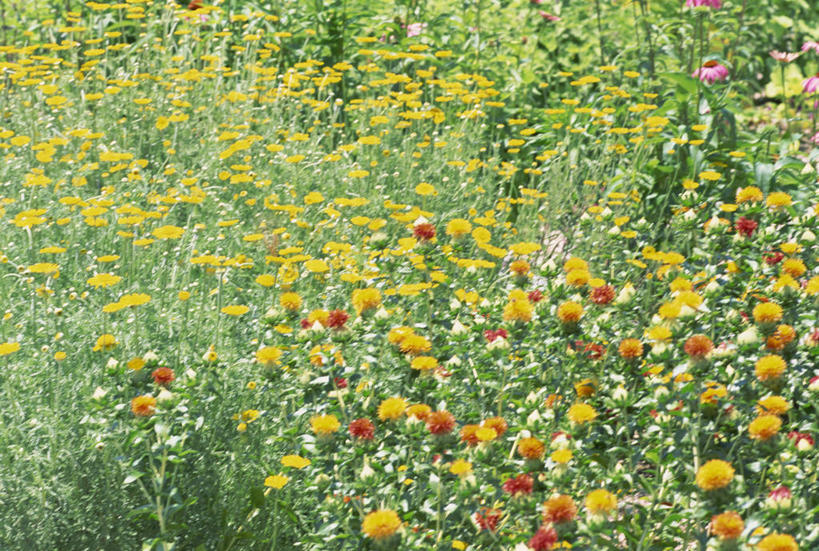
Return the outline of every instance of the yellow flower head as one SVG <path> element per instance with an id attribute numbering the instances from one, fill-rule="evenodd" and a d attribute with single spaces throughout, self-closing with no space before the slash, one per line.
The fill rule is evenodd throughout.
<path id="1" fill-rule="evenodd" d="M 701 466 L 696 474 L 696 482 L 699 487 L 706 491 L 710 491 L 722 488 L 728 485 L 732 481 L 735 471 L 731 464 L 725 461 L 717 459 L 713 459 Z"/>
<path id="2" fill-rule="evenodd" d="M 585 500 L 586 509 L 591 513 L 597 515 L 605 515 L 616 509 L 618 504 L 616 496 L 604 489 L 597 489 L 589 493 Z"/>
<path id="3" fill-rule="evenodd" d="M 368 537 L 377 540 L 382 540 L 388 538 L 397 532 L 401 526 L 401 521 L 396 512 L 391 510 L 376 510 L 366 515 L 362 524 L 362 532 Z"/>
<path id="4" fill-rule="evenodd" d="M 397 397 L 391 397 L 381 402 L 378 409 L 378 413 L 379 419 L 383 421 L 390 420 L 395 420 L 401 417 L 407 408 L 407 402 L 403 398 Z"/>
<path id="5" fill-rule="evenodd" d="M 340 427 L 340 423 L 335 416 L 336 415 L 328 414 L 311 417 L 311 427 L 314 433 L 320 436 L 326 436 L 335 433 Z"/>

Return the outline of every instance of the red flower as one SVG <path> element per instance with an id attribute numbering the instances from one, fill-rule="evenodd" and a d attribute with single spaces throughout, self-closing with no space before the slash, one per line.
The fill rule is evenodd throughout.
<path id="1" fill-rule="evenodd" d="M 548 551 L 553 548 L 554 544 L 557 543 L 558 537 L 556 530 L 550 525 L 542 525 L 528 542 L 528 546 L 536 551 Z"/>
<path id="2" fill-rule="evenodd" d="M 156 384 L 161 385 L 165 385 L 173 381 L 175 377 L 173 370 L 167 367 L 160 367 L 152 372 L 152 376 Z"/>
<path id="3" fill-rule="evenodd" d="M 312 325 L 309 320 L 305 318 L 305 319 L 300 320 L 300 325 L 302 329 L 309 329 Z"/>
<path id="4" fill-rule="evenodd" d="M 436 230 L 434 225 L 430 223 L 423 223 L 419 224 L 416 224 L 413 229 L 413 235 L 418 239 L 422 241 L 428 241 L 434 238 L 436 234 Z"/>
<path id="5" fill-rule="evenodd" d="M 502 511 L 495 509 L 484 508 L 474 514 L 474 518 L 481 530 L 485 530 L 493 532 L 496 530 L 498 523 L 502 516 Z"/>
<path id="6" fill-rule="evenodd" d="M 615 290 L 613 286 L 609 285 L 602 285 L 604 286 L 597 287 L 592 290 L 590 298 L 593 303 L 600 305 L 604 305 L 610 303 L 615 297 Z"/>
<path id="7" fill-rule="evenodd" d="M 335 385 L 338 389 L 342 389 L 347 388 L 348 384 L 347 385 L 347 380 L 343 377 L 335 377 L 334 380 Z"/>
<path id="8" fill-rule="evenodd" d="M 442 435 L 450 433 L 453 429 L 455 425 L 455 418 L 451 413 L 445 410 L 442 410 L 429 413 L 425 420 L 429 431 L 435 435 Z"/>
<path id="9" fill-rule="evenodd" d="M 484 335 L 486 339 L 490 343 L 499 338 L 508 339 L 508 332 L 503 328 L 495 330 L 485 330 Z"/>
<path id="10" fill-rule="evenodd" d="M 764 257 L 764 261 L 769 265 L 773 266 L 780 262 L 784 257 L 784 253 L 777 251 L 769 255 Z"/>
<path id="11" fill-rule="evenodd" d="M 349 318 L 349 314 L 343 310 L 337 309 L 329 312 L 327 320 L 327 327 L 334 329 L 342 329 Z"/>
<path id="12" fill-rule="evenodd" d="M 504 491 L 515 496 L 521 494 L 531 494 L 533 489 L 534 481 L 530 475 L 522 474 L 516 477 L 506 480 L 502 486 Z"/>
<path id="13" fill-rule="evenodd" d="M 191 1 L 188 5 L 188 9 L 191 10 L 197 10 L 203 8 L 204 6 L 201 0 L 191 0 Z"/>
<path id="14" fill-rule="evenodd" d="M 372 422 L 366 418 L 360 418 L 351 422 L 349 426 L 349 433 L 354 438 L 362 440 L 373 440 L 375 428 Z"/>
<path id="15" fill-rule="evenodd" d="M 750 237 L 758 226 L 758 223 L 755 221 L 744 217 L 740 217 L 736 224 L 736 229 L 740 234 L 745 236 Z"/>
<path id="16" fill-rule="evenodd" d="M 535 290 L 529 292 L 527 295 L 528 300 L 533 303 L 537 303 L 543 300 L 544 296 L 540 290 L 535 289 Z"/>
<path id="17" fill-rule="evenodd" d="M 807 442 L 808 448 L 812 448 L 815 443 L 813 438 L 810 434 L 806 433 L 801 433 L 797 431 L 792 431 L 787 435 L 790 440 L 792 440 L 794 445 L 797 446 L 803 441 Z"/>

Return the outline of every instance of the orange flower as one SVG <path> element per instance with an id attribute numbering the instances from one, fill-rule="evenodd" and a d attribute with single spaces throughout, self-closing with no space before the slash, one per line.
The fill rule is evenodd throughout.
<path id="1" fill-rule="evenodd" d="M 518 444 L 518 453 L 523 457 L 530 460 L 535 460 L 539 459 L 543 456 L 545 449 L 544 445 L 541 441 L 534 437 L 528 437 L 520 440 Z"/>
<path id="2" fill-rule="evenodd" d="M 442 435 L 447 434 L 452 431 L 455 425 L 455 418 L 451 413 L 445 410 L 430 412 L 425 419 L 429 432 L 435 435 Z"/>
<path id="3" fill-rule="evenodd" d="M 143 396 L 138 396 L 132 399 L 131 404 L 131 409 L 134 415 L 147 417 L 152 416 L 155 412 L 156 400 L 153 396 L 147 395 L 141 395 Z"/>
<path id="4" fill-rule="evenodd" d="M 630 339 L 626 339 L 621 342 L 618 348 L 620 356 L 626 359 L 632 359 L 640 357 L 643 353 L 643 344 L 637 339 Z"/>
<path id="5" fill-rule="evenodd" d="M 570 522 L 575 519 L 577 512 L 576 506 L 572 498 L 567 495 L 558 495 L 549 499 L 543 504 L 544 510 L 543 522 L 550 522 L 556 524 L 564 522 Z"/>
<path id="6" fill-rule="evenodd" d="M 706 357 L 714 348 L 713 342 L 706 335 L 698 334 L 688 338 L 684 346 L 685 351 L 692 359 L 698 359 Z"/>
<path id="7" fill-rule="evenodd" d="M 560 321 L 567 324 L 578 322 L 583 315 L 583 306 L 576 302 L 569 301 L 563 303 L 558 307 L 557 316 Z"/>
<path id="8" fill-rule="evenodd" d="M 713 516 L 709 528 L 711 533 L 715 535 L 722 540 L 731 540 L 736 539 L 741 535 L 744 528 L 744 524 L 743 520 L 739 514 L 732 511 Z"/>

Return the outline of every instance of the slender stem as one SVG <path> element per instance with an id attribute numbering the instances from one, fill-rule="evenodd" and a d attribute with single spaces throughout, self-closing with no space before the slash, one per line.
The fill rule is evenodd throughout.
<path id="1" fill-rule="evenodd" d="M 595 0 L 595 5 L 598 33 L 600 52 L 600 64 L 603 65 L 605 64 L 605 60 L 604 43 L 602 27 L 601 18 L 601 13 L 600 0 Z"/>

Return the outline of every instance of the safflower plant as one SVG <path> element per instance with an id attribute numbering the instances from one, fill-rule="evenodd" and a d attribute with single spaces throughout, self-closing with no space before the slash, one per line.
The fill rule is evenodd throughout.
<path id="1" fill-rule="evenodd" d="M 735 90 L 751 91 L 748 68 L 767 63 L 740 46 L 735 16 L 726 2 L 682 2 L 673 11 L 638 1 L 636 15 L 598 22 L 600 42 L 584 45 L 574 71 L 547 55 L 549 39 L 515 49 L 544 75 L 510 75 L 504 56 L 486 57 L 490 47 L 513 49 L 503 33 L 523 14 L 537 14 L 517 27 L 575 40 L 590 6 L 567 6 L 558 14 L 499 9 L 482 17 L 468 10 L 451 31 L 461 42 L 421 20 L 448 7 L 412 5 L 397 21 L 360 2 L 356 19 L 334 2 L 326 11 L 238 2 L 89 2 L 72 11 L 30 14 L 30 25 L 1 47 L 0 170 L 0 288 L 5 303 L 0 329 L 5 388 L 0 477 L 5 493 L 0 541 L 7 548 L 552 550 L 556 549 L 812 549 L 819 545 L 819 486 L 815 442 L 819 401 L 819 289 L 817 160 L 804 115 L 760 131 L 759 110 Z M 613 56 L 617 25 L 638 25 L 646 40 Z M 809 45 L 792 62 L 808 69 L 815 49 Z M 798 103 L 784 89 L 782 114 Z"/>

